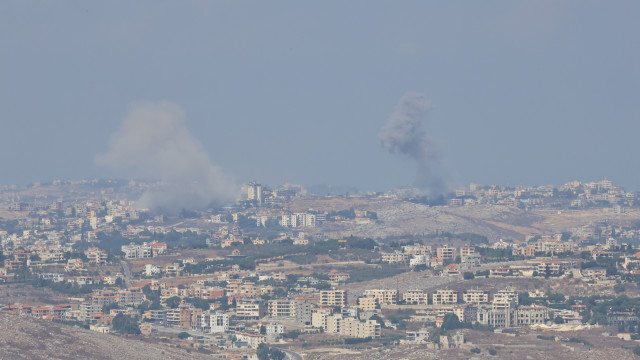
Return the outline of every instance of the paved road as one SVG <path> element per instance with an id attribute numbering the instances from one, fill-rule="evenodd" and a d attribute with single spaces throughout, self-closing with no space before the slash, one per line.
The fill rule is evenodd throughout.
<path id="1" fill-rule="evenodd" d="M 125 285 L 128 289 L 131 285 L 131 276 L 132 278 L 131 272 L 125 260 L 120 260 L 120 263 L 123 269 L 125 280 L 124 278 Z"/>
<path id="2" fill-rule="evenodd" d="M 276 348 L 282 351 L 286 354 L 288 360 L 303 360 L 303 359 L 302 355 L 290 350 L 282 348 Z"/>

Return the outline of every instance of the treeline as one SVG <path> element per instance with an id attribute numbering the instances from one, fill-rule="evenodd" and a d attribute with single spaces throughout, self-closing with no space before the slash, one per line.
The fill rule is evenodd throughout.
<path id="1" fill-rule="evenodd" d="M 67 295 L 71 296 L 91 293 L 95 289 L 103 285 L 84 285 L 80 286 L 74 283 L 64 282 L 54 282 L 51 280 L 49 280 L 38 278 L 32 281 L 31 285 L 35 287 L 47 287 L 54 291 Z"/>

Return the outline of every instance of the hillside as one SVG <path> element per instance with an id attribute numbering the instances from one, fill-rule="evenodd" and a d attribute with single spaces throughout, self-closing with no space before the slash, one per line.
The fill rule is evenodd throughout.
<path id="1" fill-rule="evenodd" d="M 23 316 L 10 315 L 0 312 L 0 359 L 58 359 L 62 360 L 81 359 L 125 359 L 129 360 L 158 359 L 203 359 L 212 357 L 195 352 L 189 353 L 184 350 L 170 347 L 160 344 L 147 343 L 136 339 L 128 339 L 118 336 L 98 333 L 76 327 L 59 324 Z"/>
<path id="2" fill-rule="evenodd" d="M 306 211 L 310 209 L 321 211 L 333 211 L 351 208 L 376 212 L 380 222 L 368 221 L 346 221 L 337 223 L 327 222 L 318 229 L 331 237 L 359 236 L 376 237 L 419 235 L 440 232 L 463 233 L 467 232 L 485 235 L 491 241 L 496 241 L 501 238 L 524 240 L 527 235 L 558 233 L 564 231 L 580 231 L 596 223 L 604 221 L 610 224 L 628 225 L 640 219 L 640 211 L 636 209 L 628 209 L 623 213 L 615 213 L 609 208 L 578 209 L 566 210 L 533 209 L 528 211 L 514 207 L 499 205 L 478 205 L 462 207 L 452 207 L 444 206 L 432 207 L 400 200 L 379 198 L 366 199 L 360 198 L 326 198 L 328 199 L 298 200 L 291 205 L 292 211 Z"/>

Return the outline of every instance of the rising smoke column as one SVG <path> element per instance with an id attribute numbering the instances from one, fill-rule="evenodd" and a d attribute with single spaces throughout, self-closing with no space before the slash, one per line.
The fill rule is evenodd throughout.
<path id="1" fill-rule="evenodd" d="M 403 95 L 394 111 L 380 131 L 379 136 L 383 147 L 391 153 L 398 153 L 406 155 L 416 161 L 418 168 L 418 177 L 415 184 L 430 195 L 442 195 L 446 190 L 446 183 L 443 175 L 442 164 L 437 147 L 429 137 L 422 125 L 422 120 L 431 107 L 429 100 L 423 94 L 408 92 Z"/>
<path id="2" fill-rule="evenodd" d="M 172 213 L 176 213 L 183 209 L 202 209 L 211 205 L 235 201 L 238 194 L 238 188 L 223 172 L 220 167 L 212 163 L 200 142 L 188 130 L 185 123 L 185 114 L 179 106 L 170 102 L 162 101 L 158 103 L 139 103 L 132 106 L 123 121 L 121 127 L 110 139 L 108 153 L 97 155 L 95 159 L 97 164 L 132 176 L 160 180 L 160 183 L 145 192 L 138 201 L 139 207 Z"/>

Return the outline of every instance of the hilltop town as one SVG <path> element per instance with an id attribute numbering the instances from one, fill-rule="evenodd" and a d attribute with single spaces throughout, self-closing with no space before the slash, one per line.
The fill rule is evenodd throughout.
<path id="1" fill-rule="evenodd" d="M 37 328 L 52 326 L 94 332 L 97 339 L 117 335 L 168 354 L 231 359 L 252 358 L 447 358 L 535 357 L 534 349 L 562 353 L 565 358 L 604 358 L 613 354 L 622 359 L 640 356 L 640 198 L 607 180 L 586 183 L 574 180 L 561 186 L 471 186 L 434 199 L 409 188 L 382 193 L 318 194 L 290 183 L 275 189 L 253 182 L 243 185 L 239 201 L 203 210 L 183 209 L 175 215 L 137 207 L 135 199 L 152 185 L 140 181 L 89 180 L 0 187 L 0 320 L 10 323 L 18 316 L 24 329 L 32 319 Z M 8 338 L 0 338 L 0 357 L 27 350 L 8 346 Z"/>

